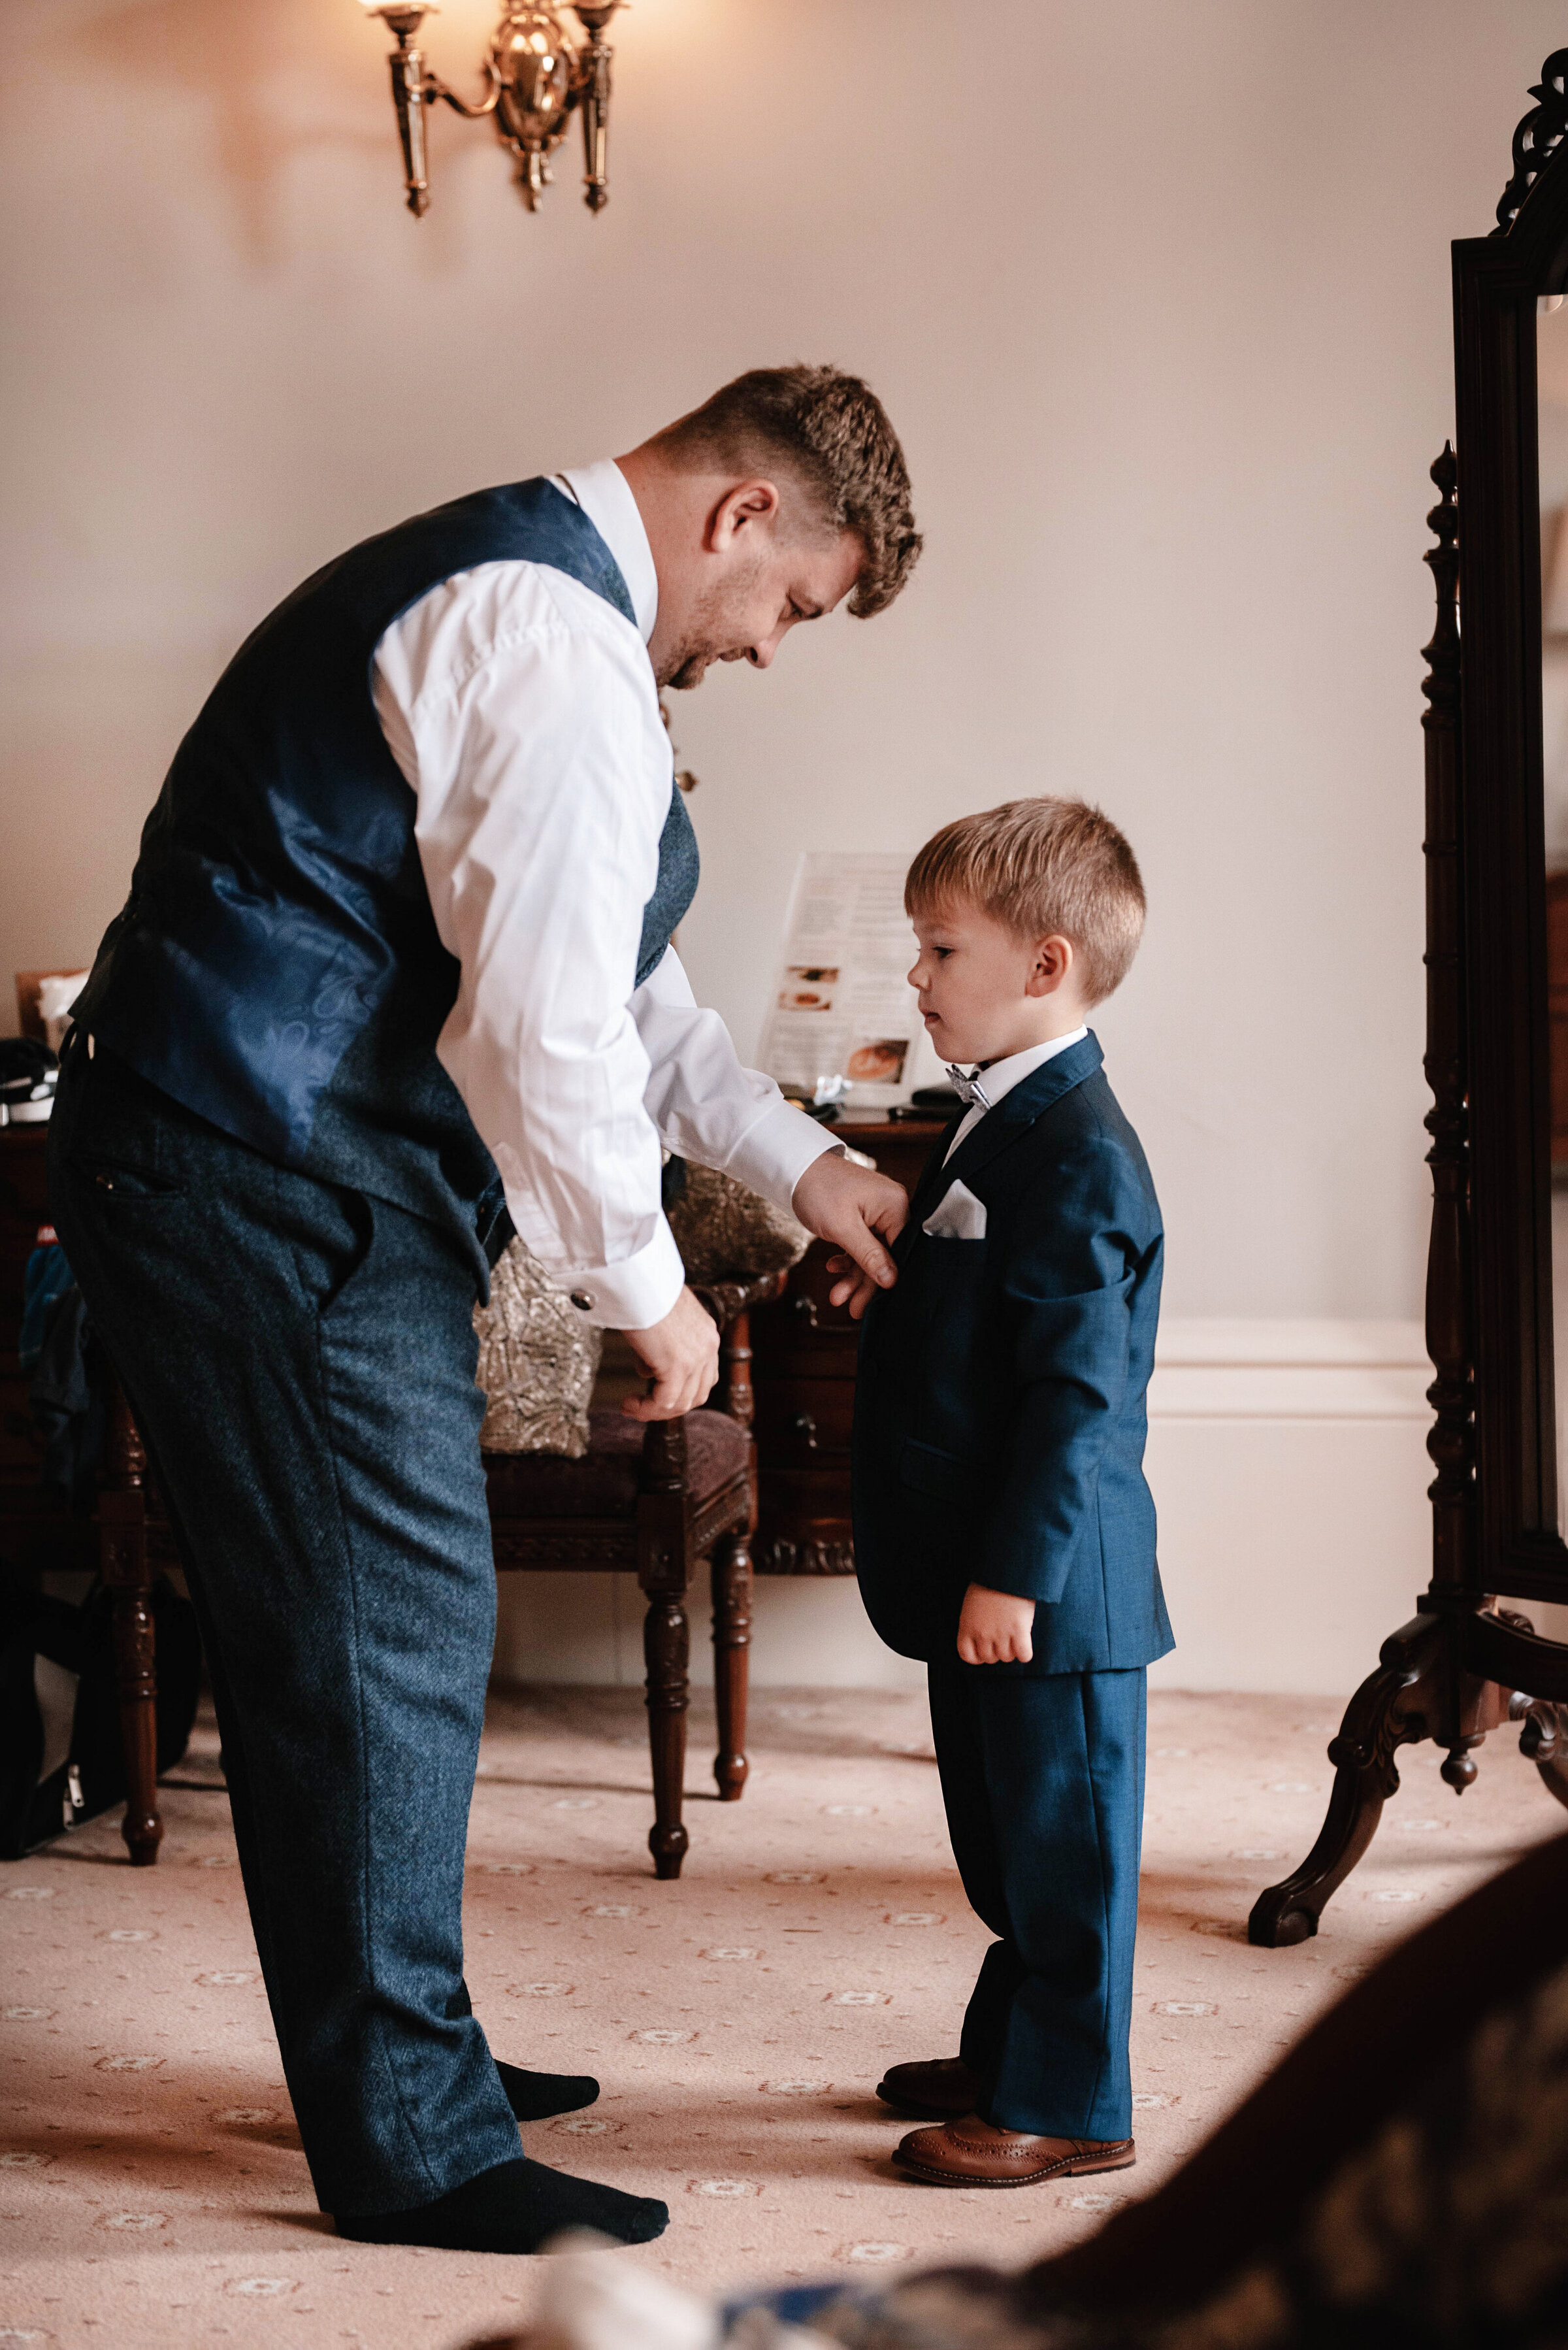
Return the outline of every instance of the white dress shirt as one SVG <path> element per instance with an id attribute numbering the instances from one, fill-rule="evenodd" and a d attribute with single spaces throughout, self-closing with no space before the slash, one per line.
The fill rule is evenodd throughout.
<path id="1" fill-rule="evenodd" d="M 943 1158 L 945 1165 L 984 1116 L 987 1107 L 994 1107 L 1014 1087 L 1051 1059 L 1088 1035 L 1087 1025 L 1080 1025 L 1070 1033 L 987 1065 L 976 1074 L 987 1101 L 971 1104 Z"/>
<path id="2" fill-rule="evenodd" d="M 529 561 L 488 562 L 439 583 L 390 626 L 376 649 L 372 691 L 385 738 L 417 798 L 416 838 L 440 938 L 462 966 L 458 995 L 435 1048 L 499 1168 L 516 1232 L 556 1283 L 587 1300 L 587 1319 L 607 1327 L 646 1328 L 672 1308 L 683 1282 L 681 1261 L 659 1204 L 660 1145 L 738 1179 L 785 1209 L 805 1170 L 835 1143 L 762 1076 L 743 1068 L 717 1014 L 699 1009 L 673 949 L 639 989 L 633 986 L 643 910 L 656 885 L 659 839 L 673 790 L 671 754 L 647 647 L 657 612 L 658 576 L 635 497 L 616 464 L 607 462 L 555 477 L 563 496 L 576 499 L 614 554 L 633 601 L 637 625 L 565 572 Z"/>

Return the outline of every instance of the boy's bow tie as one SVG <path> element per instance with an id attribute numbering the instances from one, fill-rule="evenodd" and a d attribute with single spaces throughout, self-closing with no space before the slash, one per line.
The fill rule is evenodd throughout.
<path id="1" fill-rule="evenodd" d="M 978 1071 L 974 1076 L 968 1076 L 952 1065 L 947 1065 L 947 1076 L 966 1108 L 977 1105 L 987 1110 L 992 1105 L 982 1087 Z"/>

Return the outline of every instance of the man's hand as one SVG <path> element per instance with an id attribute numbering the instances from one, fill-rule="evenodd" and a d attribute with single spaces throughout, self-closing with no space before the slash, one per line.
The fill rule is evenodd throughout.
<path id="1" fill-rule="evenodd" d="M 718 1374 L 719 1332 L 713 1320 L 691 1290 L 683 1287 L 671 1312 L 649 1328 L 624 1333 L 642 1365 L 656 1382 L 647 1398 L 628 1398 L 621 1406 L 627 1415 L 644 1421 L 674 1419 L 701 1405 L 713 1387 Z"/>
<path id="2" fill-rule="evenodd" d="M 961 1610 L 956 1648 L 961 1660 L 972 1666 L 1033 1660 L 1032 1629 L 1036 1602 L 972 1583 L 967 1588 Z"/>
<path id="3" fill-rule="evenodd" d="M 836 1277 L 829 1294 L 833 1305 L 847 1305 L 852 1318 L 861 1318 L 877 1286 L 891 1286 L 897 1272 L 887 1249 L 908 1220 L 909 1199 L 902 1186 L 875 1171 L 853 1166 L 834 1150 L 820 1155 L 806 1170 L 795 1186 L 793 1201 L 794 1214 L 819 1238 L 837 1243 L 840 1252 L 829 1261 L 829 1270 Z"/>

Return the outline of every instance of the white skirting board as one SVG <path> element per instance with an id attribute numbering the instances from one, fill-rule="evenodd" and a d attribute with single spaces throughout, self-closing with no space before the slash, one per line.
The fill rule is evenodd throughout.
<path id="1" fill-rule="evenodd" d="M 1345 1696 L 1376 1666 L 1379 1644 L 1410 1616 L 1430 1573 L 1429 1461 L 1424 1444 L 1432 1416 L 1424 1393 L 1433 1375 L 1418 1322 L 1171 1320 L 1162 1329 L 1151 1393 L 1147 1470 L 1159 1513 L 1161 1570 L 1179 1646 L 1153 1669 L 1154 1686 Z"/>
<path id="2" fill-rule="evenodd" d="M 1418 1322 L 1171 1319 L 1163 1326 L 1151 1395 L 1147 1470 L 1159 1513 L 1161 1568 L 1179 1646 L 1151 1677 L 1164 1688 L 1346 1696 L 1376 1665 L 1379 1642 L 1408 1617 L 1429 1574 L 1428 1364 Z M 640 1597 L 631 1575 L 503 1575 L 495 1669 L 502 1679 L 636 1685 L 642 1679 Z M 865 1621 L 853 1582 L 758 1578 L 752 1658 L 753 1686 L 918 1686 L 923 1669 L 885 1651 Z M 699 1686 L 710 1672 L 706 1598 L 692 1609 L 692 1671 Z"/>

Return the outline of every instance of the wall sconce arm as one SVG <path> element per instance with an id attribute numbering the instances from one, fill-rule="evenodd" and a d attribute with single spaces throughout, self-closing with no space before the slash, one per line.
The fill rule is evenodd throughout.
<path id="1" fill-rule="evenodd" d="M 489 88 L 489 95 L 478 104 L 467 102 L 447 85 L 432 75 L 427 81 L 428 97 L 433 99 L 438 97 L 466 120 L 483 120 L 495 112 L 500 95 L 500 83 L 493 67 L 487 60 L 486 72 Z"/>

